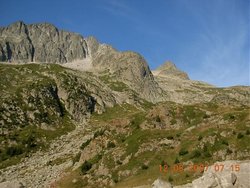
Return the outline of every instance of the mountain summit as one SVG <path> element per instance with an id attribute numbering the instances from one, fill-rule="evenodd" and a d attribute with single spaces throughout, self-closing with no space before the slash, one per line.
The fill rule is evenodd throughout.
<path id="1" fill-rule="evenodd" d="M 175 64 L 170 61 L 167 61 L 159 67 L 154 71 L 153 72 L 155 75 L 165 77 L 167 76 L 180 78 L 181 79 L 189 79 L 188 74 L 178 69 Z"/>

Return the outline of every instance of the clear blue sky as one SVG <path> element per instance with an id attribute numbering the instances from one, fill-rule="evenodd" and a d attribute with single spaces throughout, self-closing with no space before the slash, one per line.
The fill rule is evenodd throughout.
<path id="1" fill-rule="evenodd" d="M 250 41 L 249 37 L 250 33 L 250 0 L 77 0 L 8 0 L 1 0 L 0 26 L 5 26 L 18 20 L 22 20 L 27 23 L 50 22 L 59 28 L 80 33 L 84 36 L 94 35 L 100 42 L 110 44 L 118 50 L 132 50 L 138 52 L 144 56 L 152 69 L 154 69 L 167 60 L 171 60 L 181 69 L 187 72 L 191 79 L 202 80 L 218 86 L 245 85 L 249 85 L 249 59 Z"/>

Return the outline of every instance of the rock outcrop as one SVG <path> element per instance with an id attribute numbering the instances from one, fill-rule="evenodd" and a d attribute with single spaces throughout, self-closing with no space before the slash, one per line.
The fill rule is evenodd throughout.
<path id="1" fill-rule="evenodd" d="M 250 184 L 250 161 L 226 161 L 222 162 L 218 162 L 209 167 L 207 171 L 203 174 L 203 176 L 197 179 L 192 182 L 192 187 L 195 188 L 204 187 L 202 188 L 217 187 L 226 188 L 237 187 L 248 188 Z M 224 166 L 223 170 L 215 171 L 215 169 L 216 165 L 221 167 L 220 165 Z"/>
<path id="2" fill-rule="evenodd" d="M 199 178 L 194 180 L 190 183 L 186 184 L 187 185 L 174 186 L 174 188 L 212 188 L 210 187 L 217 188 L 240 188 L 238 187 L 244 188 L 248 188 L 250 184 L 250 161 L 248 160 L 246 161 L 226 161 L 214 163 L 213 165 L 209 166 L 207 171 L 205 171 L 203 175 Z M 163 188 L 173 187 L 172 186 L 171 184 L 163 180 L 159 179 L 158 179 L 153 183 L 152 187 Z M 217 169 L 217 171 L 214 170 Z"/>
<path id="3" fill-rule="evenodd" d="M 153 188 L 172 188 L 173 187 L 170 183 L 158 178 L 158 179 L 153 182 L 152 187 Z"/>
<path id="4" fill-rule="evenodd" d="M 97 71 L 109 71 L 110 75 L 120 81 L 128 85 L 132 89 L 138 93 L 140 97 L 144 98 L 153 102 L 162 101 L 164 97 L 161 89 L 155 81 L 146 61 L 140 54 L 134 52 L 128 51 L 124 52 L 120 52 L 116 50 L 110 46 L 105 44 L 100 44 L 92 37 L 86 39 L 88 45 L 93 65 Z"/>
<path id="5" fill-rule="evenodd" d="M 21 21 L 12 24 L 4 28 L 0 28 L 0 61 L 30 62 L 39 62 L 60 63 L 64 63 L 72 61 L 76 59 L 81 59 L 86 58 L 88 52 L 86 42 L 82 36 L 78 34 L 59 30 L 51 24 L 46 23 L 38 24 L 33 24 L 27 25 Z"/>

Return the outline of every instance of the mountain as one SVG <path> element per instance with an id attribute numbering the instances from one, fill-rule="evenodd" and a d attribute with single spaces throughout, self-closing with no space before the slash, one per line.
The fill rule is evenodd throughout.
<path id="1" fill-rule="evenodd" d="M 157 69 L 152 71 L 152 73 L 154 76 L 155 80 L 159 85 L 165 94 L 165 100 L 169 101 L 173 101 L 182 104 L 194 104 L 204 102 L 211 102 L 216 101 L 220 103 L 225 103 L 234 105 L 238 105 L 239 103 L 244 104 L 249 104 L 249 87 L 242 86 L 223 88 L 218 88 L 210 84 L 201 81 L 191 80 L 189 79 L 188 74 L 180 70 L 171 62 L 166 62 Z"/>
<path id="2" fill-rule="evenodd" d="M 250 105 L 249 100 L 250 88 L 246 86 L 237 86 L 225 88 L 218 88 L 207 83 L 191 80 L 187 74 L 176 67 L 173 63 L 168 61 L 155 70 L 151 71 L 146 61 L 140 54 L 130 51 L 121 52 L 106 44 L 102 44 L 94 37 L 84 37 L 75 33 L 63 31 L 48 23 L 36 24 L 26 24 L 22 22 L 17 22 L 6 27 L 0 27 L 0 97 L 0 187 L 90 187 L 103 187 L 134 188 L 155 186 L 162 184 L 184 188 L 202 186 L 207 182 L 211 185 L 217 185 L 223 187 L 226 183 L 233 187 L 247 184 L 245 177 L 246 170 L 249 164 L 250 149 L 248 144 L 250 135 L 249 123 L 250 119 L 249 115 Z M 229 165 L 235 172 L 204 172 L 202 166 L 209 165 L 213 170 L 217 160 L 222 165 Z"/>
<path id="3" fill-rule="evenodd" d="M 162 95 L 162 91 L 154 80 L 154 78 L 146 62 L 142 56 L 133 52 L 119 52 L 108 45 L 101 44 L 94 38 L 92 37 L 84 39 L 81 35 L 60 30 L 48 23 L 40 24 L 33 24 L 27 25 L 22 22 L 17 22 L 5 28 L 0 28 L 0 61 L 24 62 L 57 63 L 63 63 L 72 62 L 78 60 L 85 60 L 89 59 L 90 61 L 90 67 L 94 67 L 94 72 L 106 72 L 108 77 L 114 77 L 119 81 L 123 82 L 144 98 L 153 102 L 159 101 L 163 99 Z M 80 65 L 82 66 L 89 66 L 86 62 Z"/>
<path id="4" fill-rule="evenodd" d="M 167 61 L 155 70 L 154 69 L 153 73 L 155 76 L 166 77 L 174 77 L 182 79 L 189 79 L 188 74 L 184 72 L 179 70 L 176 66 L 176 65 L 169 61 Z"/>

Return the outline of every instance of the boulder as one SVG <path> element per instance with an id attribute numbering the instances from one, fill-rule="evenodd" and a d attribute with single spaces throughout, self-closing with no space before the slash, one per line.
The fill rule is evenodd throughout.
<path id="1" fill-rule="evenodd" d="M 172 185 L 170 183 L 163 180 L 159 178 L 153 182 L 152 187 L 153 188 L 172 188 Z"/>

